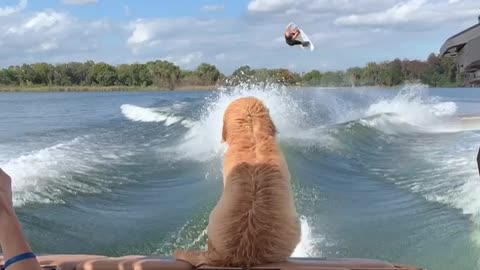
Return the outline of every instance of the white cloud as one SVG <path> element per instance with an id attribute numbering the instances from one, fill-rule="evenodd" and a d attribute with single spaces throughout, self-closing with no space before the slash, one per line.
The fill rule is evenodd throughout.
<path id="1" fill-rule="evenodd" d="M 213 26 L 214 22 L 213 20 L 203 20 L 191 18 L 179 18 L 177 19 L 162 19 L 144 20 L 140 19 L 130 23 L 130 29 L 133 30 L 127 41 L 128 45 L 132 47 L 146 45 L 156 42 L 162 41 L 167 44 L 173 41 L 175 36 L 181 36 L 182 32 L 178 31 L 183 30 L 194 29 L 199 30 L 204 29 L 204 35 Z M 188 39 L 193 39 L 194 36 Z M 188 31 L 182 33 L 190 32 Z"/>
<path id="2" fill-rule="evenodd" d="M 172 62 L 186 69 L 193 69 L 195 68 L 202 62 L 203 58 L 203 53 L 198 51 L 190 53 L 184 55 L 168 56 L 161 59 Z"/>
<path id="3" fill-rule="evenodd" d="M 64 30 L 64 27 L 71 23 L 70 19 L 66 14 L 50 11 L 45 12 L 39 12 L 30 17 L 21 19 L 20 21 L 16 22 L 9 21 L 11 25 L 6 25 L 0 26 L 0 28 L 5 27 L 3 32 L 0 36 L 3 39 L 8 39 L 12 49 L 25 49 L 28 51 L 36 51 L 40 50 L 45 51 L 51 49 L 58 48 L 56 39 L 59 37 Z"/>
<path id="4" fill-rule="evenodd" d="M 9 16 L 19 12 L 25 9 L 26 8 L 28 3 L 27 0 L 20 0 L 18 4 L 15 6 L 10 6 L 0 7 L 0 17 L 5 16 Z"/>
<path id="5" fill-rule="evenodd" d="M 407 22 L 411 20 L 411 17 L 423 7 L 427 1 L 425 0 L 411 0 L 407 2 L 402 2 L 398 3 L 385 11 L 373 13 L 369 13 L 360 15 L 352 15 L 341 17 L 336 20 L 336 23 L 346 25 L 358 25 L 362 24 L 366 25 L 395 24 L 401 22 Z"/>
<path id="6" fill-rule="evenodd" d="M 64 25 L 69 23 L 70 19 L 67 15 L 63 13 L 51 12 L 39 12 L 29 19 L 19 28 L 22 33 L 26 31 L 33 31 L 38 32 L 47 30 L 54 30 L 52 29 L 58 30 Z"/>
<path id="7" fill-rule="evenodd" d="M 315 23 L 302 25 L 319 49 L 313 53 L 304 51 L 299 48 L 291 48 L 285 44 L 283 34 L 284 22 L 267 22 L 259 25 L 240 20 L 215 20 L 188 18 L 178 18 L 176 19 L 161 19 L 137 20 L 130 23 L 129 30 L 131 31 L 126 43 L 135 57 L 145 59 L 168 59 L 174 61 L 180 66 L 189 68 L 201 62 L 207 62 L 220 65 L 223 71 L 230 72 L 237 67 L 246 64 L 259 67 L 284 67 L 294 59 L 300 63 L 295 66 L 314 66 L 320 61 L 312 61 L 312 57 L 316 58 L 335 57 L 335 55 L 322 53 L 323 50 L 330 51 L 336 49 L 365 47 L 371 44 L 380 33 L 360 32 L 347 29 L 341 31 L 327 27 L 316 27 Z"/>
<path id="8" fill-rule="evenodd" d="M 147 59 L 166 59 L 174 62 L 184 68 L 191 68 L 203 61 L 214 63 L 220 60 L 221 56 L 218 50 L 225 47 L 227 51 L 236 51 L 245 49 L 245 40 L 243 34 L 245 29 L 240 32 L 231 30 L 240 27 L 239 21 L 222 21 L 207 19 L 185 18 L 177 18 L 175 19 L 161 19 L 139 20 L 132 21 L 129 26 L 130 33 L 126 43 L 134 56 L 138 58 Z"/>
<path id="9" fill-rule="evenodd" d="M 213 12 L 222 11 L 226 8 L 222 5 L 204 5 L 206 6 L 202 6 L 201 10 L 207 12 Z"/>
<path id="10" fill-rule="evenodd" d="M 250 0 L 247 15 L 252 23 L 262 24 L 268 21 L 282 22 L 286 25 L 289 21 L 293 21 L 300 25 L 311 25 L 317 27 L 387 27 L 398 26 L 407 31 L 421 31 L 430 30 L 434 27 L 441 27 L 453 22 L 461 24 L 476 17 L 479 12 L 478 0 Z"/>
<path id="11" fill-rule="evenodd" d="M 325 68 L 317 63 L 329 63 L 329 69 L 345 68 L 354 65 L 362 65 L 370 61 L 381 61 L 396 58 L 412 58 L 425 57 L 432 52 L 436 52 L 447 37 L 462 29 L 464 23 L 454 24 L 448 22 L 466 20 L 465 10 L 474 5 L 476 0 L 465 0 L 457 4 L 458 11 L 451 11 L 446 0 L 439 4 L 435 1 L 421 0 L 404 1 L 398 0 L 301 0 L 297 2 L 289 0 L 252 0 L 249 4 L 246 16 L 240 19 L 219 19 L 213 20 L 193 18 L 147 19 L 132 21 L 129 26 L 129 34 L 126 44 L 136 59 L 169 59 L 176 60 L 180 66 L 203 61 L 218 65 L 226 73 L 233 71 L 236 67 L 247 64 L 253 67 L 285 67 L 296 61 L 296 69 Z M 307 52 L 296 47 L 290 47 L 285 44 L 282 30 L 289 21 L 294 21 L 309 34 L 316 47 L 315 52 Z M 442 23 L 433 28 L 423 28 L 424 21 L 433 15 L 428 13 L 433 13 L 440 18 L 435 21 Z M 392 26 L 403 27 L 402 32 L 392 30 Z M 353 14 L 356 21 L 347 24 Z M 299 17 L 294 16 L 295 11 L 301 13 Z M 369 19 L 367 15 L 378 15 Z M 423 45 L 411 47 L 415 43 Z M 469 19 L 475 20 L 476 16 Z"/>
<path id="12" fill-rule="evenodd" d="M 144 23 L 140 20 L 138 20 L 138 21 L 132 24 L 133 31 L 131 36 L 128 38 L 127 43 L 132 46 L 139 44 L 145 43 L 151 39 L 150 36 L 151 36 L 149 28 L 150 28 L 148 24 Z"/>
<path id="13" fill-rule="evenodd" d="M 80 55 L 94 52 L 104 35 L 112 31 L 113 26 L 108 22 L 104 21 L 82 22 L 66 13 L 49 10 L 45 10 L 40 12 L 21 14 L 8 18 L 0 19 L 0 38 L 3 42 L 0 46 L 0 65 L 4 66 L 16 64 L 21 64 L 28 61 L 46 61 L 51 62 L 56 59 L 66 61 L 70 61 Z"/>
<path id="14" fill-rule="evenodd" d="M 462 3 L 456 0 L 446 2 L 422 0 L 410 0 L 408 1 L 402 1 L 387 9 L 382 11 L 360 14 L 354 14 L 340 17 L 335 20 L 335 24 L 346 26 L 367 26 L 371 27 L 392 26 L 400 26 L 409 31 L 422 30 L 428 30 L 434 27 L 441 27 L 441 24 L 449 23 L 460 20 L 471 20 L 479 11 L 473 8 L 473 0 L 469 3 Z M 455 3 L 456 6 L 452 7 Z"/>
<path id="15" fill-rule="evenodd" d="M 248 11 L 251 13 L 267 13 L 294 14 L 317 14 L 315 15 L 334 12 L 340 14 L 348 12 L 369 12 L 382 9 L 390 6 L 399 1 L 395 0 L 250 0 L 248 7 Z"/>
<path id="16" fill-rule="evenodd" d="M 99 1 L 97 0 L 63 0 L 63 3 L 69 5 L 82 5 L 91 4 L 95 4 Z"/>
<path id="17" fill-rule="evenodd" d="M 0 8 L 0 66 L 41 61 L 54 62 L 95 60 L 108 62 L 113 64 L 139 62 L 161 59 L 172 61 L 184 68 L 194 68 L 202 62 L 214 64 L 227 74 L 242 65 L 272 68 L 294 66 L 299 71 L 311 69 L 338 69 L 373 61 L 382 61 L 398 57 L 402 58 L 425 57 L 431 52 L 436 52 L 447 37 L 477 22 L 478 0 L 461 0 L 451 4 L 452 0 L 251 0 L 243 16 L 232 18 L 205 19 L 204 14 L 199 17 L 132 19 L 128 22 L 111 22 L 104 20 L 85 21 L 65 12 L 49 9 L 32 12 L 24 10 L 27 2 L 23 0 L 16 6 Z M 290 21 L 294 21 L 309 34 L 316 47 L 314 52 L 305 51 L 298 47 L 287 47 L 283 35 L 284 26 Z M 130 7 L 120 5 L 127 16 L 131 15 Z M 90 0 L 78 2 L 98 2 Z"/>
<path id="18" fill-rule="evenodd" d="M 296 1 L 300 2 L 302 1 L 294 0 L 252 0 L 248 5 L 248 10 L 252 12 L 269 12 L 282 11 L 295 6 Z"/>

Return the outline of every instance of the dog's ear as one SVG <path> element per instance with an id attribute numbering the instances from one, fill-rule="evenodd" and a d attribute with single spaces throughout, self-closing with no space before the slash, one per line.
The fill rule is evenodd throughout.
<path id="1" fill-rule="evenodd" d="M 227 135 L 226 122 L 224 118 L 223 123 L 222 132 L 222 136 L 221 143 L 225 143 L 226 141 Z"/>
<path id="2" fill-rule="evenodd" d="M 277 130 L 275 125 L 272 119 L 270 117 L 269 122 L 269 127 L 272 132 L 272 135 L 276 135 L 277 134 Z"/>
<path id="3" fill-rule="evenodd" d="M 268 109 L 267 108 L 267 112 L 269 123 L 269 128 L 274 136 L 277 134 L 277 130 L 272 118 L 270 114 L 270 110 Z"/>

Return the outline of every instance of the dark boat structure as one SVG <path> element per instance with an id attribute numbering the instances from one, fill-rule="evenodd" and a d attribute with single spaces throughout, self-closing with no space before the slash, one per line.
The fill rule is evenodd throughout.
<path id="1" fill-rule="evenodd" d="M 457 68 L 464 78 L 464 85 L 470 87 L 480 87 L 480 15 L 479 18 L 479 23 L 468 28 L 454 35 L 446 40 L 440 50 L 440 57 L 452 57 L 456 58 Z"/>
<path id="2" fill-rule="evenodd" d="M 37 257 L 44 270 L 191 270 L 195 269 L 190 264 L 166 257 L 138 256 L 111 257 L 90 255 L 43 255 Z M 385 261 L 366 259 L 331 259 L 309 258 L 291 258 L 289 262 L 255 267 L 249 268 L 260 270 L 419 270 L 423 268 L 386 262 Z M 203 266 L 196 269 L 211 270 L 217 269 L 232 270 L 242 268 L 227 268 Z M 5 262 L 2 259 L 1 263 Z"/>

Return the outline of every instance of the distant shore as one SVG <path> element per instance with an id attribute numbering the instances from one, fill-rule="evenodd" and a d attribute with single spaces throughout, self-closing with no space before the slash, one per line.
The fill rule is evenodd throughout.
<path id="1" fill-rule="evenodd" d="M 138 86 L 0 86 L 0 93 L 26 93 L 71 92 L 158 92 L 181 91 L 211 91 L 218 90 L 219 86 L 211 85 L 206 86 L 192 85 L 179 86 L 174 89 L 170 89 L 151 86 L 144 87 Z M 287 86 L 287 88 L 294 89 L 302 88 L 303 89 L 316 89 L 331 90 L 352 88 L 345 86 L 338 87 L 312 86 L 300 86 Z M 405 85 L 400 85 L 396 86 L 359 86 L 353 88 L 362 89 L 374 90 L 383 89 L 399 89 Z M 440 88 L 444 89 L 455 88 L 464 88 L 466 87 L 432 87 L 435 88 Z"/>
<path id="2" fill-rule="evenodd" d="M 198 91 L 206 91 L 213 90 L 217 89 L 217 86 L 211 85 L 206 86 L 192 85 L 179 86 L 172 90 L 172 89 L 163 88 L 151 86 L 144 87 L 138 86 L 0 86 L 0 92 L 110 92 L 123 91 L 127 92 L 144 91 L 191 91 L 189 90 Z"/>

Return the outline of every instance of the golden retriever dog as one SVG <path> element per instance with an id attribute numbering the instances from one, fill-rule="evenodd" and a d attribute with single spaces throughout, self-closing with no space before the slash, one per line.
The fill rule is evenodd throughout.
<path id="1" fill-rule="evenodd" d="M 207 232 L 207 251 L 178 251 L 175 255 L 176 259 L 188 262 L 194 266 L 208 265 L 219 267 L 249 267 L 263 264 L 284 262 L 288 260 L 300 240 L 300 226 L 294 203 L 290 182 L 290 176 L 285 159 L 276 141 L 276 128 L 270 116 L 269 111 L 260 100 L 252 97 L 245 97 L 233 101 L 227 108 L 224 114 L 222 137 L 222 142 L 226 142 L 228 147 L 224 157 L 223 175 L 224 187 L 222 195 L 217 204 L 210 214 Z"/>

